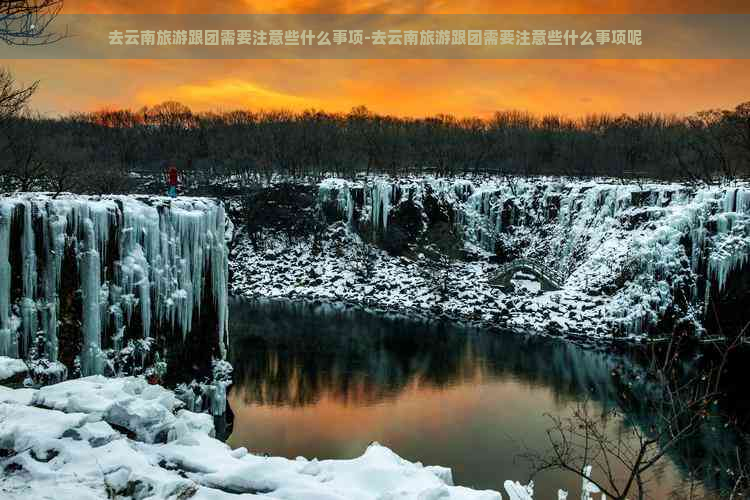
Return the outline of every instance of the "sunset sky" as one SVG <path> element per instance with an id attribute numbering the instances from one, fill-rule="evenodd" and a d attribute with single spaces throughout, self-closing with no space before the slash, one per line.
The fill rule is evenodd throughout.
<path id="1" fill-rule="evenodd" d="M 361 103 L 376 112 L 406 116 L 422 116 L 439 113 L 485 117 L 502 108 L 578 116 L 596 112 L 635 113 L 645 111 L 684 114 L 707 108 L 730 107 L 750 99 L 750 64 L 745 60 L 13 60 L 4 62 L 21 82 L 42 81 L 32 105 L 42 113 L 59 114 L 109 107 L 137 108 L 167 100 L 178 100 L 197 110 L 280 108 L 297 110 L 312 108 L 344 112 Z M 750 13 L 750 3 L 745 0 L 718 0 L 707 6 L 696 0 L 575 0 L 569 1 L 527 0 L 407 1 L 297 0 L 263 1 L 221 0 L 163 1 L 66 0 L 63 12 L 108 14 L 135 13 L 357 13 L 503 14 L 650 13 Z"/>

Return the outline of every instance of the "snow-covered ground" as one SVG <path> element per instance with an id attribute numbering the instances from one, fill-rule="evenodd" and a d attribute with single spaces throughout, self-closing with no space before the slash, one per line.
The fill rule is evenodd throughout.
<path id="1" fill-rule="evenodd" d="M 230 263 L 231 275 L 230 290 L 235 294 L 252 297 L 297 297 L 351 302 L 384 309 L 469 320 L 499 327 L 598 338 L 621 336 L 636 338 L 657 332 L 661 321 L 669 314 L 675 322 L 699 333 L 710 295 L 724 289 L 731 274 L 740 271 L 750 259 L 750 190 L 745 186 L 698 188 L 667 184 L 625 184 L 608 181 L 570 181 L 558 178 L 530 180 L 400 179 L 371 178 L 360 182 L 329 178 L 318 185 L 319 203 L 334 207 L 341 220 L 328 227 L 319 253 L 309 241 L 289 244 L 286 239 L 268 234 L 265 247 L 257 252 L 240 229 Z M 371 246 L 366 253 L 360 236 L 377 240 L 397 223 L 393 215 L 407 203 L 422 211 L 422 236 L 430 224 L 427 203 L 444 208 L 463 236 L 464 249 L 481 258 L 475 262 L 456 261 L 449 267 L 446 292 L 440 291 L 441 274 L 420 251 L 397 257 Z M 521 257 L 538 261 L 564 276 L 562 289 L 544 294 L 520 275 L 519 290 L 510 294 L 488 285 L 498 266 L 487 259 L 499 250 L 506 261 Z M 371 273 L 363 272 L 363 254 L 372 255 Z"/>
<path id="2" fill-rule="evenodd" d="M 246 448 L 233 449 L 214 438 L 213 420 L 206 414 L 198 414 L 182 409 L 174 393 L 137 377 L 113 379 L 100 376 L 92 376 L 37 389 L 10 389 L 0 386 L 0 497 L 10 500 L 43 499 L 176 499 L 214 500 L 254 498 L 300 500 L 412 499 L 417 500 L 494 500 L 504 498 L 498 492 L 478 491 L 453 485 L 450 469 L 406 461 L 387 448 L 373 442 L 359 458 L 348 460 L 289 459 L 252 454 Z M 527 488 L 508 481 L 506 487 L 510 499 L 531 499 Z"/>
<path id="3" fill-rule="evenodd" d="M 247 240 L 241 240 L 230 263 L 232 293 L 246 297 L 286 297 L 349 302 L 383 310 L 394 311 L 437 318 L 442 317 L 485 323 L 494 326 L 552 332 L 561 331 L 604 336 L 608 333 L 604 328 L 597 328 L 605 306 L 603 299 L 565 290 L 539 295 L 530 293 L 506 294 L 488 284 L 488 280 L 499 266 L 485 262 L 456 262 L 450 267 L 447 294 L 440 290 L 441 270 L 430 270 L 430 262 L 390 256 L 386 251 L 373 249 L 372 275 L 366 277 L 359 269 L 357 249 L 360 244 L 357 236 L 346 232 L 339 226 L 323 245 L 323 251 L 317 255 L 312 252 L 310 243 L 288 247 L 280 241 L 275 247 L 262 252 L 255 252 Z"/>

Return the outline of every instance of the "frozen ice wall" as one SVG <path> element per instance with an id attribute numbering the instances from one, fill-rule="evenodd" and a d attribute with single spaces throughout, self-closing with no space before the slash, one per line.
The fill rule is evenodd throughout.
<path id="1" fill-rule="evenodd" d="M 204 308 L 215 311 L 219 354 L 224 355 L 227 319 L 227 248 L 225 240 L 225 217 L 223 205 L 210 199 L 112 196 L 94 197 L 63 195 L 54 198 L 43 194 L 23 194 L 0 199 L 0 355 L 25 358 L 42 335 L 44 355 L 52 361 L 58 360 L 61 303 L 80 314 L 81 370 L 84 375 L 103 373 L 103 347 L 121 348 L 126 334 L 131 337 L 150 337 L 159 332 L 169 332 L 183 340 Z M 81 304 L 76 309 L 69 306 L 73 294 Z"/>
<path id="2" fill-rule="evenodd" d="M 608 316 L 625 331 L 638 334 L 646 331 L 672 310 L 678 293 L 684 319 L 700 321 L 712 298 L 729 288 L 728 282 L 750 263 L 750 185 L 695 188 L 677 184 L 628 184 L 604 179 L 583 181 L 558 178 L 520 179 L 456 179 L 421 177 L 393 180 L 377 177 L 355 181 L 327 180 L 320 185 L 320 199 L 336 199 L 340 218 L 356 228 L 363 221 L 368 222 L 375 235 L 388 231 L 394 221 L 389 219 L 407 198 L 423 209 L 425 225 L 429 223 L 428 206 L 449 207 L 451 219 L 458 225 L 468 251 L 509 260 L 521 257 L 539 260 L 566 277 L 565 288 L 589 294 L 607 296 L 612 304 Z M 354 187 L 364 190 L 364 202 L 352 207 L 352 198 L 346 194 Z"/>

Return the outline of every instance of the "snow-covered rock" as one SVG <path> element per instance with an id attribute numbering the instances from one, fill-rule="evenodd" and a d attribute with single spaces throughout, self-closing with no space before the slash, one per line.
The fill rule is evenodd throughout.
<path id="1" fill-rule="evenodd" d="M 112 379 L 101 376 L 91 376 L 40 388 L 34 395 L 32 401 L 34 405 L 70 413 L 82 412 L 92 417 L 126 429 L 134 434 L 140 441 L 151 442 L 158 440 L 165 441 L 171 429 L 178 422 L 173 412 L 179 406 L 174 394 L 158 385 L 150 385 L 143 378 L 135 377 L 116 378 Z"/>
<path id="2" fill-rule="evenodd" d="M 28 367 L 24 361 L 19 359 L 11 358 L 4 356 L 0 356 L 0 382 L 13 378 L 13 379 L 22 378 L 25 376 L 28 371 Z"/>

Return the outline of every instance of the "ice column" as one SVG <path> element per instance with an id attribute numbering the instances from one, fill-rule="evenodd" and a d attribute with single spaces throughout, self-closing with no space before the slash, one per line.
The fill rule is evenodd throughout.
<path id="1" fill-rule="evenodd" d="M 22 254 L 22 287 L 23 285 L 21 304 L 22 334 L 21 341 L 22 349 L 27 352 L 34 339 L 37 327 L 37 311 L 35 302 L 37 275 L 37 259 L 35 249 L 35 237 L 31 201 L 27 200 L 23 203 L 24 218 L 21 244 Z"/>
<path id="2" fill-rule="evenodd" d="M 96 248 L 96 239 L 94 233 L 94 223 L 87 218 L 82 221 L 83 225 L 83 250 L 80 255 L 80 278 L 83 308 L 83 323 L 82 327 L 83 339 L 82 351 L 80 355 L 81 365 L 81 371 L 84 376 L 102 373 L 101 343 L 100 274 L 100 255 Z"/>
<path id="3" fill-rule="evenodd" d="M 372 210 L 372 219 L 373 231 L 381 227 L 384 232 L 387 228 L 390 207 L 392 186 L 386 180 L 379 180 L 374 184 L 371 192 Z M 382 228 L 380 225 L 382 222 Z"/>
<path id="4" fill-rule="evenodd" d="M 0 201 L 0 355 L 11 357 L 18 357 L 18 351 L 14 321 L 12 321 L 10 306 L 11 268 L 9 260 L 10 250 L 10 239 L 12 208 L 11 204 L 6 202 Z"/>
<path id="5" fill-rule="evenodd" d="M 61 275 L 62 261 L 65 249 L 67 217 L 65 206 L 59 207 L 53 205 L 50 209 L 50 213 L 42 212 L 43 222 L 43 250 L 46 257 L 46 264 L 44 268 L 44 303 L 40 309 L 40 314 L 42 318 L 42 328 L 45 332 L 46 353 L 50 360 L 58 360 L 58 347 L 57 328 L 59 304 L 59 294 Z"/>

